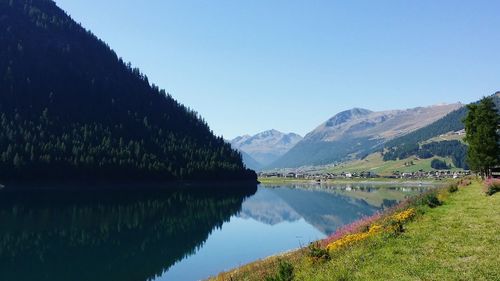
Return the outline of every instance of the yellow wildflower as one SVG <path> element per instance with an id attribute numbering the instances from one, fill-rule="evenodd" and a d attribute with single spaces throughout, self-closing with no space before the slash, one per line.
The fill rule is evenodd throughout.
<path id="1" fill-rule="evenodd" d="M 415 210 L 416 209 L 410 208 L 406 210 L 395 214 L 395 215 L 392 216 L 393 219 L 398 222 L 403 223 L 409 220 L 414 217 L 416 213 Z"/>
<path id="2" fill-rule="evenodd" d="M 383 227 L 375 224 L 375 225 L 371 226 L 367 233 L 366 232 L 351 234 L 345 236 L 335 241 L 334 241 L 327 245 L 327 250 L 331 251 L 348 246 L 355 244 L 356 242 L 364 240 L 371 236 L 380 232 L 383 231 Z"/>
<path id="3" fill-rule="evenodd" d="M 366 239 L 372 236 L 385 230 L 392 230 L 394 231 L 397 227 L 401 228 L 403 223 L 409 220 L 415 216 L 416 213 L 414 208 L 410 208 L 403 211 L 392 215 L 391 219 L 398 224 L 388 228 L 384 228 L 384 226 L 376 224 L 371 225 L 367 232 L 357 233 L 347 235 L 343 237 L 328 244 L 326 248 L 329 251 L 333 251 L 345 247 L 352 245 L 358 242 Z"/>
<path id="4" fill-rule="evenodd" d="M 384 228 L 380 225 L 375 224 L 371 226 L 368 232 L 372 234 L 374 233 L 378 233 L 382 231 L 383 229 Z"/>
<path id="5" fill-rule="evenodd" d="M 371 233 L 366 232 L 362 233 L 350 234 L 331 243 L 327 246 L 327 250 L 331 251 L 351 245 L 357 242 L 365 239 L 369 237 Z"/>
<path id="6" fill-rule="evenodd" d="M 447 195 L 442 193 L 439 193 L 437 196 L 438 200 L 441 202 L 445 201 L 447 199 Z"/>

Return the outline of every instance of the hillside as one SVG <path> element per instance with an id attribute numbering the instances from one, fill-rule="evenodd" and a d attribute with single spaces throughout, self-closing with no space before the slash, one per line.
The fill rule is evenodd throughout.
<path id="1" fill-rule="evenodd" d="M 381 147 L 387 141 L 410 133 L 436 121 L 452 111 L 462 107 L 461 103 L 446 105 L 441 105 L 403 110 L 395 110 L 376 112 L 364 109 L 356 108 L 339 113 L 328 120 L 307 135 L 294 147 L 282 157 L 269 166 L 273 168 L 295 167 L 307 165 L 322 165 L 361 157 L 368 154 Z"/>
<path id="2" fill-rule="evenodd" d="M 417 172 L 421 170 L 426 171 L 430 171 L 437 170 L 431 167 L 432 160 L 437 159 L 444 161 L 451 165 L 451 171 L 463 170 L 462 169 L 453 165 L 453 160 L 449 157 L 444 157 L 434 156 L 424 159 L 414 156 L 409 156 L 403 159 L 384 161 L 380 152 L 375 152 L 362 159 L 352 160 L 338 165 L 332 168 L 328 168 L 324 172 L 339 174 L 343 172 L 356 173 L 367 172 L 371 172 L 381 176 L 390 176 L 395 172 L 406 173 Z"/>
<path id="3" fill-rule="evenodd" d="M 462 107 L 450 113 L 433 123 L 420 129 L 401 137 L 391 140 L 385 144 L 384 160 L 391 160 L 404 159 L 413 155 L 417 155 L 421 158 L 428 158 L 433 156 L 452 157 L 455 166 L 464 168 L 468 168 L 465 162 L 466 152 L 466 146 L 462 142 L 464 125 L 462 121 L 466 116 L 468 112 L 467 107 Z M 491 96 L 498 109 L 500 109 L 500 91 Z"/>
<path id="4" fill-rule="evenodd" d="M 259 166 L 262 167 L 269 165 L 287 152 L 303 138 L 299 135 L 294 133 L 285 133 L 275 130 L 268 130 L 252 136 L 247 135 L 234 138 L 231 142 L 232 147 L 246 153 L 258 162 Z M 247 164 L 248 168 L 252 166 Z"/>
<path id="5" fill-rule="evenodd" d="M 214 136 L 207 124 L 193 111 L 180 104 L 164 91 L 149 82 L 147 76 L 118 57 L 112 49 L 74 21 L 51 0 L 0 0 L 0 124 L 0 179 L 4 181 L 16 180 L 71 179 L 140 180 L 162 180 L 255 179 L 255 174 L 244 167 L 239 153 L 231 148 L 222 138 Z"/>

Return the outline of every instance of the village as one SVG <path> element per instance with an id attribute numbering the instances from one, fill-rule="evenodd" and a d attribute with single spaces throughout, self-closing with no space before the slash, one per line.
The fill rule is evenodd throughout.
<path id="1" fill-rule="evenodd" d="M 453 171 L 445 170 L 425 171 L 412 172 L 402 172 L 396 171 L 389 175 L 379 175 L 370 171 L 358 172 L 343 172 L 338 174 L 325 172 L 300 172 L 284 171 L 278 172 L 274 171 L 270 172 L 261 172 L 258 174 L 259 178 L 277 178 L 290 179 L 313 180 L 317 181 L 341 179 L 373 179 L 377 178 L 394 179 L 431 179 L 435 180 L 444 179 L 456 179 L 471 175 L 471 171 Z"/>

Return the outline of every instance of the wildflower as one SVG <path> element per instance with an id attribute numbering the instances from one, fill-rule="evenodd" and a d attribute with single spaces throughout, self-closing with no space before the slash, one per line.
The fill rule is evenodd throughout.
<path id="1" fill-rule="evenodd" d="M 324 246 L 328 245 L 333 241 L 335 241 L 350 234 L 351 234 L 363 231 L 363 229 L 367 229 L 370 225 L 376 221 L 380 220 L 382 217 L 382 213 L 376 213 L 371 216 L 365 217 L 364 217 L 350 224 L 344 226 L 338 229 L 337 230 L 334 234 L 329 237 L 322 242 Z"/>
<path id="2" fill-rule="evenodd" d="M 335 234 L 323 241 L 323 243 L 328 251 L 333 251 L 345 247 L 350 246 L 358 242 L 366 239 L 379 233 L 386 231 L 403 232 L 403 224 L 415 216 L 416 213 L 414 208 L 409 208 L 405 210 L 397 213 L 387 218 L 391 221 L 391 226 L 386 226 L 374 223 L 383 219 L 383 214 L 378 213 L 370 217 L 366 217 L 351 224 L 338 229 Z M 410 203 L 407 201 L 401 203 L 398 207 L 405 207 Z"/>
<path id="3" fill-rule="evenodd" d="M 365 239 L 383 231 L 383 227 L 381 225 L 375 224 L 371 226 L 367 232 L 358 233 L 352 234 L 347 235 L 337 240 L 332 242 L 327 245 L 327 250 L 331 251 L 354 244 L 359 241 L 365 240 Z"/>
<path id="4" fill-rule="evenodd" d="M 414 208 L 410 208 L 406 210 L 395 214 L 395 215 L 392 216 L 392 219 L 400 223 L 403 223 L 409 220 L 414 217 L 416 213 Z"/>
<path id="5" fill-rule="evenodd" d="M 380 225 L 375 224 L 371 226 L 368 232 L 372 234 L 381 232 L 383 231 L 383 227 Z"/>
<path id="6" fill-rule="evenodd" d="M 344 237 L 331 243 L 327 245 L 327 250 L 332 251 L 338 249 L 355 244 L 356 242 L 364 240 L 372 235 L 373 233 L 368 232 L 365 232 L 361 233 L 351 234 Z"/>

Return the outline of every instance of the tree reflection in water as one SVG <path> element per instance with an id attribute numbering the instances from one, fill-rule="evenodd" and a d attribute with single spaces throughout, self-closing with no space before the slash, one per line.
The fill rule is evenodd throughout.
<path id="1" fill-rule="evenodd" d="M 234 186 L 222 188 L 212 188 L 205 186 L 199 188 L 139 191 L 133 190 L 114 192 L 77 191 L 69 192 L 54 191 L 34 192 L 0 192 L 0 281 L 47 280 L 107 280 L 150 280 L 160 275 L 177 262 L 194 253 L 206 240 L 210 233 L 239 212 L 244 199 L 256 192 L 256 186 Z"/>

